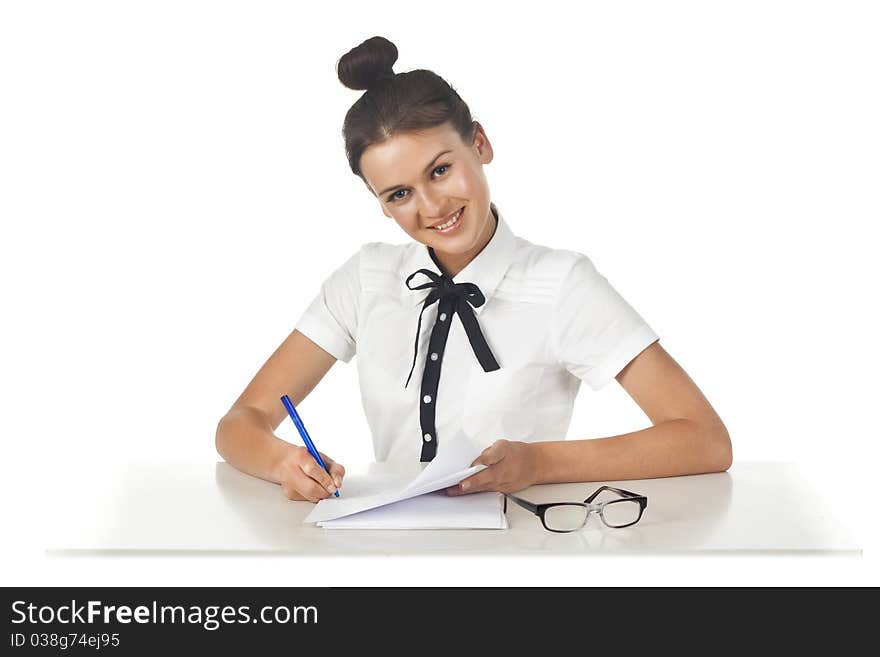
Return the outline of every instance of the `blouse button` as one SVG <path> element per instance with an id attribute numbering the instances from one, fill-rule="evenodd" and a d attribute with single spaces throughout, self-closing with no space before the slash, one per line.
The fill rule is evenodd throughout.
<path id="1" fill-rule="evenodd" d="M 425 395 L 423 399 L 424 403 L 426 403 L 426 404 L 431 402 L 431 396 L 429 395 Z"/>
<path id="2" fill-rule="evenodd" d="M 425 435 L 424 433 L 424 439 L 426 442 L 430 442 L 432 438 L 432 436 L 431 435 L 426 433 Z"/>
<path id="3" fill-rule="evenodd" d="M 431 353 L 430 357 L 432 361 L 436 361 L 438 358 L 438 354 L 436 353 Z"/>
<path id="4" fill-rule="evenodd" d="M 445 321 L 446 317 L 447 317 L 446 313 L 441 313 L 439 317 L 440 321 Z"/>

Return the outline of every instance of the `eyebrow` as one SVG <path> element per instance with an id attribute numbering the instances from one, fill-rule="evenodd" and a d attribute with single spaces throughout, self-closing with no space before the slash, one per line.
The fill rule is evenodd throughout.
<path id="1" fill-rule="evenodd" d="M 427 172 L 442 155 L 453 152 L 451 149 L 438 153 L 424 169 L 423 172 Z M 387 188 L 379 193 L 379 196 L 385 195 L 387 193 L 398 188 L 403 187 L 400 183 Z"/>

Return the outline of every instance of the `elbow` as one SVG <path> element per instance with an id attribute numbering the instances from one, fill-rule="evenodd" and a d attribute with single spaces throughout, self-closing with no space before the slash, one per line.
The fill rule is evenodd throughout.
<path id="1" fill-rule="evenodd" d="M 707 473 L 726 472 L 732 465 L 732 445 L 729 433 L 721 419 L 716 416 L 709 419 L 695 420 L 690 421 L 694 427 L 694 436 L 698 449 L 694 451 L 695 457 L 694 463 L 695 469 L 691 473 Z"/>
<path id="2" fill-rule="evenodd" d="M 215 448 L 217 452 L 224 460 L 228 460 L 225 453 L 225 443 L 223 431 L 224 421 L 227 417 L 225 414 L 219 421 L 216 427 L 215 434 Z"/>
<path id="3" fill-rule="evenodd" d="M 732 465 L 733 458 L 732 449 L 732 444 L 728 430 L 719 419 L 718 424 L 713 434 L 712 447 L 712 472 L 726 472 Z"/>

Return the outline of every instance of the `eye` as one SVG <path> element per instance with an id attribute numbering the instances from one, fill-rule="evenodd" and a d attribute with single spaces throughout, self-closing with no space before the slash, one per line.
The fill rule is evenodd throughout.
<path id="1" fill-rule="evenodd" d="M 397 190 L 387 197 L 387 201 L 394 202 L 400 200 L 406 197 L 401 196 L 397 196 L 400 192 L 407 191 L 405 190 L 401 189 Z M 451 164 L 446 163 L 439 165 L 433 169 L 432 174 L 439 170 L 443 169 L 447 170 L 451 168 Z M 444 172 L 441 176 L 446 174 Z"/>

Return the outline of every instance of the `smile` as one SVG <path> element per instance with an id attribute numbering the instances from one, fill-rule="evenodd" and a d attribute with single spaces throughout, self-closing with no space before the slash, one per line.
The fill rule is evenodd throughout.
<path id="1" fill-rule="evenodd" d="M 453 218 L 446 222 L 437 226 L 430 227 L 431 229 L 441 233 L 449 233 L 459 226 L 464 209 L 463 206 L 453 217 Z"/>

